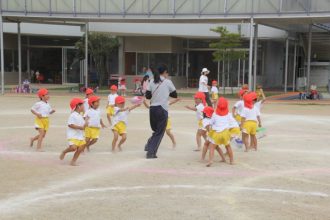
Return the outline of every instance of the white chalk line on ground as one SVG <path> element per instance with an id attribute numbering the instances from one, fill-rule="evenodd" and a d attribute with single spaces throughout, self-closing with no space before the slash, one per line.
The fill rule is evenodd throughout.
<path id="1" fill-rule="evenodd" d="M 94 193 L 115 192 L 139 191 L 144 190 L 174 190 L 178 189 L 187 190 L 205 190 L 207 191 L 222 190 L 226 189 L 230 192 L 248 191 L 255 192 L 275 193 L 282 194 L 289 194 L 306 196 L 321 197 L 329 197 L 328 193 L 310 191 L 312 192 L 305 191 L 289 190 L 284 189 L 268 188 L 242 187 L 237 186 L 235 187 L 229 187 L 209 185 L 174 185 L 168 185 L 132 186 L 123 187 L 121 186 L 115 187 L 93 188 L 89 188 L 81 190 L 65 192 L 61 193 L 50 193 L 48 189 L 47 194 L 43 192 L 43 195 L 38 195 L 41 193 L 29 193 L 26 195 L 20 196 L 10 200 L 1 201 L 0 206 L 0 213 L 9 213 L 30 205 L 34 203 L 40 202 L 45 200 L 48 201 L 55 201 L 52 199 L 70 197 L 70 200 L 72 200 L 74 196 L 78 196 L 82 194 Z M 81 198 L 76 198 L 77 200 Z"/>
<path id="2" fill-rule="evenodd" d="M 8 199 L 0 200 L 0 213 L 17 211 L 17 208 L 25 207 L 35 200 L 40 197 L 44 197 L 47 195 L 51 195 L 53 191 L 58 190 L 72 186 L 80 185 L 79 183 L 107 175 L 112 174 L 120 173 L 126 170 L 136 167 L 137 165 L 147 161 L 144 159 L 141 159 L 123 163 L 113 166 L 110 168 L 104 165 L 103 169 L 95 170 L 93 172 L 84 174 L 79 176 L 75 176 L 68 180 L 58 182 L 54 184 L 46 186 L 42 189 L 22 194 L 16 197 L 13 197 Z"/>

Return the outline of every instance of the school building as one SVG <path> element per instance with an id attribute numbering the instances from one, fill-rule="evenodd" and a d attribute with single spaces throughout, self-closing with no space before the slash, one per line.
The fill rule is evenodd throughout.
<path id="1" fill-rule="evenodd" d="M 220 80 L 220 84 L 229 87 L 237 87 L 244 83 L 249 83 L 252 87 L 261 84 L 267 88 L 289 91 L 315 84 L 320 87 L 327 87 L 330 77 L 330 3 L 326 0 L 185 0 L 26 0 L 0 0 L 1 13 L 0 26 L 2 63 L 1 67 L 2 85 L 16 85 L 27 79 L 34 81 L 33 75 L 38 72 L 44 76 L 44 83 L 59 84 L 86 84 L 98 81 L 92 58 L 87 52 L 84 60 L 79 59 L 74 45 L 87 32 L 108 32 L 118 37 L 120 44 L 119 49 L 106 59 L 107 78 L 102 82 L 105 86 L 113 75 L 123 74 L 129 79 L 142 74 L 143 67 L 154 67 L 160 62 L 168 65 L 172 78 L 178 88 L 195 87 L 202 68 L 206 67 L 211 70 L 210 79 Z M 231 32 L 242 35 L 242 47 L 236 49 L 246 51 L 246 58 L 225 63 L 213 62 L 213 49 L 209 48 L 209 44 L 220 37 L 209 29 L 224 25 Z M 133 84 L 128 81 L 129 87 Z"/>

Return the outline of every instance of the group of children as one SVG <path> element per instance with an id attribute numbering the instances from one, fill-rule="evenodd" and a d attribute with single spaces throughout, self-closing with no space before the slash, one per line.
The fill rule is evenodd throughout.
<path id="1" fill-rule="evenodd" d="M 196 151 L 202 150 L 202 158 L 203 162 L 209 149 L 209 160 L 207 166 L 211 166 L 214 158 L 214 149 L 218 152 L 223 162 L 226 162 L 225 155 L 229 155 L 230 164 L 234 164 L 233 153 L 230 145 L 231 139 L 240 142 L 240 135 L 242 132 L 242 139 L 244 143 L 246 152 L 251 149 L 257 150 L 257 144 L 256 131 L 258 126 L 261 127 L 260 112 L 261 104 L 265 99 L 264 94 L 260 88 L 258 93 L 250 92 L 244 87 L 239 92 L 240 100 L 235 104 L 230 114 L 228 102 L 224 97 L 218 98 L 218 93 L 215 95 L 212 94 L 213 106 L 207 106 L 205 94 L 201 92 L 197 92 L 194 97 L 195 102 L 195 106 L 186 106 L 187 109 L 195 111 L 198 122 L 198 127 L 196 135 L 197 148 Z M 100 97 L 94 95 L 94 91 L 88 88 L 85 92 L 86 96 L 84 100 L 79 98 L 73 98 L 70 102 L 71 113 L 67 123 L 67 133 L 68 147 L 60 154 L 60 159 L 63 160 L 66 154 L 74 151 L 74 155 L 71 161 L 71 165 L 75 166 L 79 156 L 85 149 L 90 152 L 90 147 L 96 143 L 99 138 L 101 128 L 107 128 L 101 118 L 100 101 Z M 115 85 L 111 85 L 106 110 L 107 118 L 114 136 L 112 143 L 112 152 L 122 151 L 122 146 L 125 142 L 127 138 L 126 130 L 129 112 L 141 105 L 141 103 L 136 103 L 129 107 L 125 106 L 126 102 L 125 98 L 117 94 L 119 88 Z M 50 107 L 48 89 L 41 88 L 38 92 L 39 101 L 33 105 L 31 111 L 35 116 L 35 127 L 39 134 L 29 140 L 31 148 L 36 140 L 37 142 L 37 151 L 42 151 L 42 142 L 49 128 L 49 116 L 56 111 Z M 169 118 L 167 124 L 166 133 L 170 138 L 175 149 L 176 141 L 171 129 L 171 119 Z M 226 154 L 222 153 L 221 145 L 225 146 L 226 150 Z M 143 103 L 147 109 L 150 107 L 145 99 Z M 176 103 L 179 99 L 173 100 L 169 105 Z M 202 149 L 202 138 L 205 142 Z M 211 83 L 216 87 L 216 81 Z"/>
<path id="2" fill-rule="evenodd" d="M 195 106 L 186 106 L 187 109 L 195 111 L 197 116 L 198 127 L 196 135 L 197 148 L 196 151 L 202 150 L 202 156 L 201 160 L 204 161 L 208 150 L 209 152 L 209 159 L 207 165 L 209 168 L 213 163 L 215 150 L 219 153 L 222 163 L 226 161 L 225 155 L 229 156 L 230 164 L 234 164 L 233 152 L 230 144 L 233 139 L 237 144 L 244 143 L 246 152 L 250 150 L 257 150 L 257 128 L 262 126 L 260 116 L 261 105 L 266 99 L 261 87 L 258 87 L 257 92 L 250 92 L 247 85 L 243 86 L 239 93 L 240 100 L 236 102 L 231 113 L 229 110 L 229 105 L 228 100 L 223 97 L 218 98 L 218 92 L 213 87 L 216 87 L 216 81 L 212 81 L 212 92 L 213 107 L 207 106 L 205 94 L 201 92 L 197 92 L 194 97 L 195 102 Z M 224 146 L 227 152 L 224 154 L 220 146 Z M 202 149 L 202 137 L 205 140 L 204 145 Z"/>

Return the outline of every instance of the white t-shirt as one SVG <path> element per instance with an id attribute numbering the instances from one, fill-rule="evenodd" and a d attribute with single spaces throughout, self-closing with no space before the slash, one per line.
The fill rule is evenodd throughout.
<path id="1" fill-rule="evenodd" d="M 210 123 L 212 127 L 212 131 L 213 130 L 217 132 L 221 132 L 224 131 L 224 130 L 229 128 L 229 118 L 228 114 L 225 116 L 220 116 L 216 114 L 213 114 L 212 118 Z"/>
<path id="2" fill-rule="evenodd" d="M 85 121 L 82 115 L 75 111 L 73 112 L 72 112 L 68 120 L 68 125 L 84 126 L 85 122 Z M 85 140 L 84 135 L 84 130 L 76 129 L 75 129 L 68 127 L 67 130 L 67 139 Z"/>
<path id="3" fill-rule="evenodd" d="M 243 111 L 242 112 L 241 117 L 245 118 L 246 121 L 258 121 L 257 118 L 257 116 L 260 116 L 260 112 L 256 106 L 255 106 L 251 109 L 244 107 Z"/>
<path id="4" fill-rule="evenodd" d="M 199 90 L 197 91 L 202 92 L 208 92 L 208 85 L 207 87 L 208 81 L 208 77 L 204 75 L 201 75 L 200 79 L 199 80 Z"/>
<path id="5" fill-rule="evenodd" d="M 234 106 L 236 109 L 236 114 L 241 116 L 242 112 L 244 108 L 244 101 L 242 100 L 238 101 L 237 101 Z"/>
<path id="6" fill-rule="evenodd" d="M 196 114 L 197 120 L 202 120 L 203 118 L 203 111 L 205 107 L 202 103 L 201 103 L 196 106 L 197 111 L 196 109 Z"/>
<path id="7" fill-rule="evenodd" d="M 114 107 L 114 112 L 115 112 L 112 120 L 113 124 L 114 125 L 115 125 L 119 122 L 124 122 L 127 126 L 128 120 L 128 116 L 129 112 L 128 110 L 126 111 L 120 111 L 120 108 L 116 107 Z"/>
<path id="8" fill-rule="evenodd" d="M 203 127 L 203 129 L 206 130 L 207 126 L 209 126 L 211 122 L 211 118 L 209 118 L 205 117 L 205 119 L 204 117 L 202 121 Z"/>
<path id="9" fill-rule="evenodd" d="M 108 99 L 108 105 L 114 106 L 115 104 L 115 100 L 117 96 L 118 98 L 118 94 L 109 94 Z"/>
<path id="10" fill-rule="evenodd" d="M 234 128 L 239 127 L 239 126 L 238 122 L 234 119 L 231 113 L 228 114 L 229 120 L 229 128 Z"/>
<path id="11" fill-rule="evenodd" d="M 218 94 L 219 92 L 218 88 L 216 86 L 212 86 L 211 91 L 212 94 Z"/>
<path id="12" fill-rule="evenodd" d="M 52 110 L 52 109 L 49 103 L 48 102 L 40 101 L 38 102 L 33 105 L 31 109 L 38 113 L 42 115 L 42 117 L 49 117 L 50 113 Z"/>
<path id="13" fill-rule="evenodd" d="M 88 102 L 88 98 L 85 98 L 84 101 L 84 112 L 86 112 L 90 107 Z"/>
<path id="14" fill-rule="evenodd" d="M 92 127 L 99 128 L 101 127 L 101 122 L 100 124 L 101 118 L 101 113 L 100 109 L 96 109 L 96 110 L 92 108 L 90 108 L 85 112 L 84 117 L 88 117 L 88 127 Z"/>
<path id="15" fill-rule="evenodd" d="M 254 105 L 259 111 L 261 115 L 261 113 L 262 101 L 259 101 L 255 103 Z"/>

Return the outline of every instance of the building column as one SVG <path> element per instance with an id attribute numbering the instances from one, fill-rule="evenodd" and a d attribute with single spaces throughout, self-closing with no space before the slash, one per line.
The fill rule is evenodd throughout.
<path id="1" fill-rule="evenodd" d="M 242 85 L 246 84 L 245 83 L 245 61 L 246 63 L 245 58 L 245 53 L 244 55 L 243 63 L 243 67 L 242 70 L 243 68 L 242 73 L 243 76 L 242 77 Z"/>
<path id="2" fill-rule="evenodd" d="M 22 65 L 21 56 L 22 58 L 21 51 L 21 29 L 20 22 L 18 22 L 17 24 L 18 30 L 17 28 L 18 36 L 18 72 L 19 76 L 18 78 L 19 92 L 22 86 Z"/>
<path id="3" fill-rule="evenodd" d="M 186 85 L 188 89 L 189 86 L 189 65 L 190 67 L 189 58 L 189 39 L 187 39 L 187 45 L 186 60 Z"/>
<path id="4" fill-rule="evenodd" d="M 294 49 L 293 64 L 293 78 L 292 89 L 293 93 L 295 91 L 296 77 L 296 64 L 297 48 L 297 43 L 295 40 L 294 45 Z"/>
<path id="5" fill-rule="evenodd" d="M 312 36 L 312 25 L 309 25 L 309 30 L 308 41 L 308 45 L 307 60 L 307 88 L 309 88 L 310 84 L 310 70 L 311 56 L 311 52 Z"/>
<path id="6" fill-rule="evenodd" d="M 124 49 L 124 39 L 123 37 L 119 37 L 118 40 L 119 40 L 118 57 L 118 73 L 120 74 L 124 74 L 125 72 L 125 58 L 124 54 L 125 56 Z"/>
<path id="7" fill-rule="evenodd" d="M 220 84 L 220 62 L 218 59 L 217 64 L 217 82 L 219 86 Z"/>
<path id="8" fill-rule="evenodd" d="M 1 59 L 0 63 L 1 65 L 1 93 L 3 96 L 5 91 L 4 86 L 4 41 L 3 37 L 4 39 L 3 30 L 3 19 L 1 14 L 0 17 L 0 41 L 1 53 L 0 51 Z"/>
<path id="9" fill-rule="evenodd" d="M 27 61 L 26 59 L 27 65 L 27 69 L 29 80 L 29 82 L 32 78 L 31 74 L 30 59 L 30 38 L 31 37 L 27 36 Z"/>
<path id="10" fill-rule="evenodd" d="M 257 63 L 258 59 L 258 24 L 255 24 L 254 33 L 254 55 L 253 72 L 253 90 L 256 91 L 257 77 L 257 67 L 258 61 Z"/>
<path id="11" fill-rule="evenodd" d="M 85 88 L 89 87 L 88 86 L 88 27 L 89 29 L 88 24 L 87 22 L 85 25 L 85 64 L 84 68 L 85 74 Z"/>
<path id="12" fill-rule="evenodd" d="M 288 60 L 289 44 L 289 40 L 287 37 L 286 42 L 285 50 L 286 48 L 285 57 L 285 72 L 284 87 L 284 92 L 287 93 L 288 76 Z"/>
<path id="13" fill-rule="evenodd" d="M 239 58 L 238 61 L 238 74 L 237 83 L 237 87 L 241 86 L 240 85 L 240 64 L 241 62 Z"/>
<path id="14" fill-rule="evenodd" d="M 249 54 L 249 69 L 248 80 L 249 90 L 251 91 L 253 87 L 252 86 L 252 72 L 253 50 L 253 22 L 254 22 L 253 18 L 251 18 L 250 23 L 250 37 Z"/>

